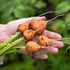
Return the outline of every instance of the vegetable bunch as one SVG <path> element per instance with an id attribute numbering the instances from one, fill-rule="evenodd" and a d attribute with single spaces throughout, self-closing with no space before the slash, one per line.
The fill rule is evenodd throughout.
<path id="1" fill-rule="evenodd" d="M 9 39 L 4 42 L 0 44 L 0 57 L 1 55 L 12 53 L 22 50 L 26 49 L 27 55 L 30 51 L 31 53 L 37 52 L 40 48 L 43 48 L 41 47 L 40 43 L 38 43 L 33 41 L 31 41 L 33 39 L 34 35 L 38 34 L 37 35 L 41 35 L 42 33 L 46 29 L 46 25 L 45 24 L 48 22 L 43 20 L 35 20 L 35 21 L 32 21 L 30 20 L 27 23 L 23 23 L 18 26 L 18 31 L 13 35 Z M 27 43 L 25 43 L 25 39 L 27 41 Z M 43 26 L 44 24 L 45 26 Z M 20 44 L 22 44 L 21 46 Z M 30 45 L 30 44 L 32 44 Z M 25 45 L 27 45 L 25 46 Z M 43 26 L 43 27 L 42 26 Z M 42 27 L 42 28 L 41 27 Z M 32 46 L 31 46 L 32 45 Z"/>
<path id="2" fill-rule="evenodd" d="M 37 20 L 33 21 L 33 19 L 28 21 L 28 22 L 20 24 L 18 27 L 18 31 L 7 40 L 4 42 L 0 44 L 0 56 L 6 54 L 17 52 L 21 50 L 26 50 L 26 52 L 29 56 L 30 53 L 34 53 L 38 52 L 41 48 L 47 48 L 49 45 L 51 48 L 50 43 L 52 40 L 53 39 L 50 39 L 46 36 L 45 35 L 41 35 L 46 28 L 47 23 L 50 22 L 58 17 L 57 15 L 56 17 L 52 19 L 47 21 L 45 20 Z M 31 40 L 33 39 L 35 35 L 39 35 L 38 40 L 37 42 Z M 60 16 L 64 15 L 63 13 L 62 15 L 58 15 Z M 23 45 L 20 45 L 21 44 Z"/>

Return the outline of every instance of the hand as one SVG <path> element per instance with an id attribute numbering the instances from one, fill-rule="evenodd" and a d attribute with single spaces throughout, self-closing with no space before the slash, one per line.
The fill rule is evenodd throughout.
<path id="1" fill-rule="evenodd" d="M 31 17 L 29 18 L 23 18 L 18 20 L 10 21 L 8 24 L 4 25 L 0 25 L 0 43 L 4 42 L 6 40 L 17 31 L 17 28 L 19 24 L 27 22 L 29 20 L 34 18 L 35 17 Z M 52 53 L 57 53 L 58 51 L 57 47 L 62 47 L 63 47 L 63 43 L 60 41 L 53 40 L 51 43 L 51 45 L 58 45 L 58 46 L 55 48 L 51 47 L 46 49 L 42 49 L 39 51 L 42 51 Z M 50 38 L 55 39 L 62 39 L 61 35 L 58 34 L 47 30 L 46 30 L 41 34 L 45 35 Z M 48 57 L 46 54 L 36 53 L 37 54 L 36 58 L 45 59 L 49 58 Z M 33 20 L 45 20 L 45 17 L 37 17 Z M 19 53 L 26 54 L 26 51 L 19 51 Z M 32 39 L 35 41 L 36 41 L 38 36 L 36 36 Z M 61 44 L 59 45 L 57 44 Z"/>

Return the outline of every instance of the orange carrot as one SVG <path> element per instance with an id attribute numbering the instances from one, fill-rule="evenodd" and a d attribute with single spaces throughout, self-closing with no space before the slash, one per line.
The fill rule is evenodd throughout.
<path id="1" fill-rule="evenodd" d="M 44 46 L 49 46 L 51 39 L 50 39 L 46 36 L 44 35 L 42 35 L 38 37 L 38 41 L 39 45 Z"/>
<path id="2" fill-rule="evenodd" d="M 26 46 L 26 50 L 27 54 L 36 52 L 41 48 L 40 45 L 39 46 L 36 42 L 32 41 L 28 41 L 30 42 L 27 42 Z"/>
<path id="3" fill-rule="evenodd" d="M 64 14 L 59 15 L 47 21 L 44 21 L 44 20 L 37 20 L 31 23 L 31 27 L 33 30 L 37 30 L 37 33 L 38 35 L 42 34 L 42 32 L 46 29 L 46 25 L 47 25 L 47 23 L 52 21 L 57 18 L 64 15 Z M 37 30 L 38 29 L 38 30 Z"/>
<path id="4" fill-rule="evenodd" d="M 39 29 L 37 32 L 38 36 L 39 35 L 46 29 L 46 24 L 43 28 L 42 26 L 48 22 L 48 21 L 41 20 L 37 20 L 31 23 L 31 27 L 34 31 L 35 30 Z M 38 28 L 42 27 L 41 29 Z"/>
<path id="5" fill-rule="evenodd" d="M 29 29 L 29 25 L 31 21 L 32 20 L 28 21 L 29 22 L 21 24 L 18 26 L 18 30 L 22 32 L 24 32 L 24 31 Z"/>
<path id="6" fill-rule="evenodd" d="M 36 32 L 37 31 L 30 30 L 26 30 L 23 32 L 23 36 L 28 40 L 32 40 Z"/>

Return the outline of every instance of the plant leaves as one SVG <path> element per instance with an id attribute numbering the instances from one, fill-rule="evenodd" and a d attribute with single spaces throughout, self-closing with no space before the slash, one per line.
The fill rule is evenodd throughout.
<path id="1" fill-rule="evenodd" d="M 67 23 L 70 23 L 70 14 L 69 12 L 65 18 L 65 22 Z"/>
<path id="2" fill-rule="evenodd" d="M 10 16 L 13 12 L 13 8 L 9 6 L 5 12 L 3 13 L 2 18 L 4 18 Z"/>
<path id="3" fill-rule="evenodd" d="M 14 10 L 14 14 L 16 18 L 24 18 L 29 16 L 29 15 L 25 8 L 21 5 L 19 6 Z"/>
<path id="4" fill-rule="evenodd" d="M 49 2 L 54 4 L 55 5 L 59 4 L 61 1 L 62 0 L 56 0 L 58 1 L 54 0 L 49 0 Z"/>
<path id="5" fill-rule="evenodd" d="M 65 19 L 65 23 L 67 24 L 67 28 L 70 29 L 70 13 L 68 13 Z"/>
<path id="6" fill-rule="evenodd" d="M 56 10 L 57 11 L 59 11 L 55 13 L 57 14 L 61 14 L 70 10 L 70 5 L 68 1 L 65 1 L 61 2 L 61 3 L 57 5 Z"/>
<path id="7" fill-rule="evenodd" d="M 3 4 L 0 4 L 0 12 L 5 11 L 3 10 L 7 9 L 7 7 L 9 7 L 11 3 L 9 2 L 7 2 Z"/>
<path id="8" fill-rule="evenodd" d="M 31 0 L 31 4 L 33 4 L 38 0 Z"/>
<path id="9" fill-rule="evenodd" d="M 31 6 L 25 6 L 26 11 L 28 12 L 30 16 L 34 16 L 36 12 L 36 10 Z"/>
<path id="10" fill-rule="evenodd" d="M 37 8 L 42 8 L 46 6 L 46 4 L 45 3 L 41 1 L 37 1 L 35 5 Z"/>
<path id="11" fill-rule="evenodd" d="M 66 50 L 66 51 L 70 49 L 70 46 L 68 46 Z"/>
<path id="12" fill-rule="evenodd" d="M 51 27 L 51 29 L 56 32 L 61 33 L 65 30 L 65 25 L 63 20 L 59 19 L 57 19 L 57 21 L 56 19 L 54 23 Z"/>
<path id="13" fill-rule="evenodd" d="M 8 17 L 0 18 L 0 23 L 2 24 L 6 24 L 10 21 L 14 20 L 16 19 L 12 16 Z"/>

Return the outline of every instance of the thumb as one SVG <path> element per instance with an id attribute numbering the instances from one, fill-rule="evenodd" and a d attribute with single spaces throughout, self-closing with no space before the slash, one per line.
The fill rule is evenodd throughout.
<path id="1" fill-rule="evenodd" d="M 9 38 L 7 28 L 6 30 L 6 25 L 4 25 L 0 24 L 0 43 L 2 43 L 3 42 Z"/>

